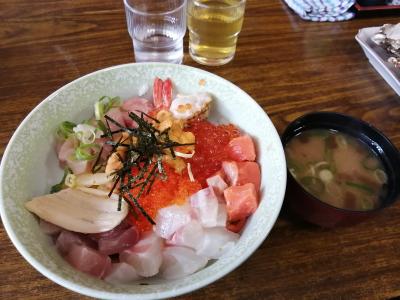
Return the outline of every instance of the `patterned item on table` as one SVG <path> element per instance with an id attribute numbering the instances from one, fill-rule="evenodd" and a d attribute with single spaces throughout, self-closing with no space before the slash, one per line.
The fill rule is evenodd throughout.
<path id="1" fill-rule="evenodd" d="M 323 22 L 328 21 L 332 22 L 339 21 L 343 21 L 351 19 L 356 15 L 352 12 L 348 11 L 350 7 L 354 5 L 355 0 L 284 0 L 289 7 L 300 16 L 303 20 L 318 21 Z"/>
<path id="2" fill-rule="evenodd" d="M 389 0 L 388 2 L 387 0 L 387 5 L 400 5 L 400 0 Z"/>

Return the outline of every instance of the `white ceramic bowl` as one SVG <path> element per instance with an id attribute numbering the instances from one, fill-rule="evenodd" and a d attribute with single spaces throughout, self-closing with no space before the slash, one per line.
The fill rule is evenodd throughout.
<path id="1" fill-rule="evenodd" d="M 98 71 L 82 77 L 57 90 L 38 105 L 25 119 L 16 131 L 9 143 L 3 157 L 0 172 L 0 210 L 3 223 L 10 238 L 23 257 L 44 276 L 69 289 L 93 297 L 105 299 L 155 299 L 171 297 L 195 290 L 213 282 L 235 269 L 255 251 L 268 235 L 276 220 L 282 205 L 286 184 L 286 165 L 281 141 L 271 121 L 261 107 L 248 95 L 232 83 L 205 71 L 187 66 L 155 63 L 121 65 Z M 139 89 L 144 84 L 151 84 L 155 76 L 163 78 L 171 77 L 179 93 L 191 93 L 202 90 L 212 93 L 216 99 L 211 118 L 215 121 L 233 122 L 256 139 L 258 150 L 258 161 L 261 165 L 262 175 L 261 201 L 257 210 L 248 222 L 235 249 L 197 273 L 175 281 L 151 280 L 149 285 L 112 285 L 79 272 L 69 266 L 57 252 L 49 237 L 40 231 L 36 218 L 24 208 L 24 203 L 34 196 L 48 193 L 51 185 L 59 181 L 62 175 L 54 150 L 54 132 L 60 122 L 64 120 L 79 121 L 92 115 L 94 102 L 104 95 L 120 96 L 124 99 L 137 94 Z M 205 80 L 205 86 L 198 84 L 201 79 Z"/>

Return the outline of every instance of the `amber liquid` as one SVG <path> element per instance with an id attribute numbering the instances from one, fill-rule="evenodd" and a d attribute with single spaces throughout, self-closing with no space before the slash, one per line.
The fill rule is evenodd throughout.
<path id="1" fill-rule="evenodd" d="M 220 65 L 226 63 L 232 59 L 235 53 L 237 40 L 240 31 L 242 27 L 245 5 L 245 1 L 233 0 L 191 0 L 188 5 L 188 24 L 190 39 L 189 48 L 192 58 L 197 62 L 208 65 Z"/>

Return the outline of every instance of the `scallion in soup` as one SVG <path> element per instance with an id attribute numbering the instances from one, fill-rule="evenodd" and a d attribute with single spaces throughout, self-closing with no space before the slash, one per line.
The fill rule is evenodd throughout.
<path id="1" fill-rule="evenodd" d="M 385 197 L 387 176 L 381 161 L 374 152 L 361 141 L 349 135 L 328 129 L 310 129 L 302 132 L 288 142 L 285 148 L 288 167 L 291 174 L 307 191 L 320 200 L 335 207 L 353 210 L 370 210 L 380 206 L 380 198 Z"/>

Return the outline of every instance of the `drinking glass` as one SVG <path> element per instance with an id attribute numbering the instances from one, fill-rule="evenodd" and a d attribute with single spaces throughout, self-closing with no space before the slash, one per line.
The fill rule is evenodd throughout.
<path id="1" fill-rule="evenodd" d="M 233 59 L 236 49 L 237 39 L 242 27 L 245 8 L 245 0 L 188 0 L 188 17 L 189 39 L 189 52 L 191 56 L 196 62 L 206 65 L 222 65 L 227 63 Z"/>
<path id="2" fill-rule="evenodd" d="M 160 62 L 181 63 L 183 56 L 183 40 L 186 30 L 186 0 L 124 0 L 128 31 L 132 39 L 133 43 L 135 58 L 136 62 Z"/>

